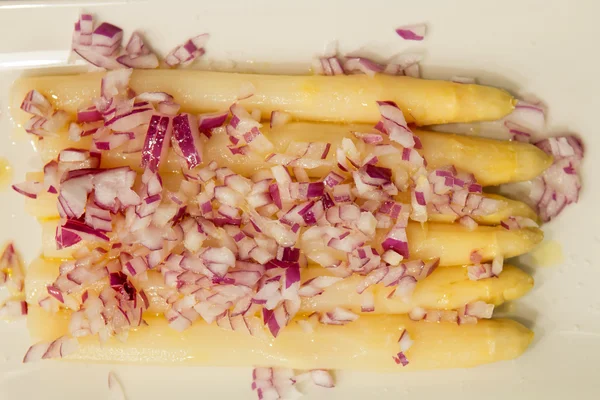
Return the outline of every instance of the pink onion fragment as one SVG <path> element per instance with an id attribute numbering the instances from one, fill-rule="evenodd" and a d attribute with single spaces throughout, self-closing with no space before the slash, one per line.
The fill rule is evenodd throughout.
<path id="1" fill-rule="evenodd" d="M 150 120 L 143 150 L 142 151 L 142 159 L 141 166 L 149 169 L 154 172 L 158 171 L 161 160 L 165 158 L 168 151 L 173 127 L 173 119 L 169 116 L 157 114 L 153 114 Z"/>
<path id="2" fill-rule="evenodd" d="M 122 386 L 116 375 L 113 371 L 110 371 L 108 375 L 108 387 L 110 394 L 111 400 L 124 400 L 126 399 L 123 387 Z"/>
<path id="3" fill-rule="evenodd" d="M 408 25 L 400 27 L 396 29 L 396 33 L 401 37 L 406 40 L 420 41 L 424 39 L 426 32 L 426 24 L 416 24 L 414 25 Z"/>
<path id="4" fill-rule="evenodd" d="M 581 183 L 578 171 L 584 155 L 583 143 L 575 136 L 551 137 L 538 142 L 536 146 L 554 157 L 554 163 L 544 173 L 533 180 L 529 197 L 544 222 L 548 222 L 560 214 L 566 206 L 578 202 Z"/>
<path id="5" fill-rule="evenodd" d="M 188 168 L 191 169 L 202 163 L 202 144 L 200 140 L 200 136 L 196 117 L 190 114 L 184 113 L 185 114 L 180 114 L 173 118 L 173 143 L 177 153 L 186 161 Z"/>
<path id="6" fill-rule="evenodd" d="M 315 385 L 327 388 L 332 388 L 335 386 L 333 377 L 329 371 L 325 370 L 311 370 L 310 375 L 312 380 Z"/>

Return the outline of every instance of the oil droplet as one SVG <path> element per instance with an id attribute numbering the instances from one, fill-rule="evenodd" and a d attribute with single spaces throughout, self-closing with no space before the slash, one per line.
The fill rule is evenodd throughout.
<path id="1" fill-rule="evenodd" d="M 534 249 L 530 254 L 535 265 L 545 267 L 553 266 L 564 262 L 564 258 L 561 244 L 556 241 L 551 240 L 543 242 Z"/>
<path id="2" fill-rule="evenodd" d="M 11 168 L 9 161 L 4 158 L 0 158 L 0 190 L 4 190 L 8 187 L 12 180 L 12 166 Z"/>

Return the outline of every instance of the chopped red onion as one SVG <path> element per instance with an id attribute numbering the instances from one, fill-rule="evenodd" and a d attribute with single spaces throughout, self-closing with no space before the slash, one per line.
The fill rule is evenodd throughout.
<path id="1" fill-rule="evenodd" d="M 31 114 L 44 118 L 48 117 L 53 113 L 53 108 L 49 101 L 42 94 L 35 90 L 30 90 L 27 94 L 20 107 L 24 111 Z"/>
<path id="2" fill-rule="evenodd" d="M 103 55 L 91 49 L 80 47 L 73 49 L 75 53 L 88 62 L 98 67 L 103 68 L 110 70 L 116 70 L 124 67 L 118 62 L 113 58 Z"/>
<path id="3" fill-rule="evenodd" d="M 170 67 L 178 66 L 179 64 L 186 65 L 192 62 L 197 58 L 205 53 L 204 47 L 209 38 L 209 34 L 203 34 L 194 37 L 188 40 L 182 45 L 176 47 L 168 53 L 165 59 L 166 64 Z"/>
<path id="4" fill-rule="evenodd" d="M 199 131 L 210 137 L 212 129 L 217 128 L 225 124 L 227 118 L 229 114 L 228 112 L 220 112 L 222 113 L 204 114 L 200 114 L 198 117 L 198 125 Z"/>
<path id="5" fill-rule="evenodd" d="M 451 78 L 451 81 L 455 83 L 466 84 L 475 84 L 476 82 L 475 78 L 469 77 L 455 76 Z"/>
<path id="6" fill-rule="evenodd" d="M 545 130 L 545 108 L 539 104 L 535 104 L 519 100 L 515 106 L 514 111 L 506 117 L 506 120 L 526 129 L 527 131 L 535 133 L 543 133 Z"/>
<path id="7" fill-rule="evenodd" d="M 390 75 L 409 76 L 417 78 L 421 77 L 420 76 L 420 68 L 419 63 L 422 59 L 422 56 L 417 54 L 412 54 L 400 54 L 391 59 L 385 67 L 383 73 Z"/>
<path id="8" fill-rule="evenodd" d="M 12 185 L 13 190 L 25 196 L 33 199 L 37 199 L 38 194 L 44 190 L 44 186 L 42 183 L 33 181 L 26 181 L 21 183 Z"/>
<path id="9" fill-rule="evenodd" d="M 474 281 L 493 277 L 494 275 L 492 271 L 492 266 L 489 264 L 478 264 L 472 265 L 467 267 L 469 279 Z"/>
<path id="10" fill-rule="evenodd" d="M 158 171 L 161 159 L 165 159 L 167 154 L 171 137 L 173 126 L 173 119 L 168 116 L 157 114 L 153 114 L 150 121 L 142 155 L 142 167 L 147 168 L 154 172 Z"/>
<path id="11" fill-rule="evenodd" d="M 382 244 L 383 250 L 392 250 L 406 258 L 410 257 L 405 227 L 397 224 L 386 236 Z"/>
<path id="12" fill-rule="evenodd" d="M 184 113 L 173 118 L 173 143 L 177 153 L 186 161 L 188 168 L 191 169 L 202 163 L 202 145 L 198 128 L 198 124 L 194 116 L 190 114 Z"/>
<path id="13" fill-rule="evenodd" d="M 477 222 L 472 218 L 468 216 L 463 216 L 458 220 L 460 224 L 464 226 L 470 231 L 471 231 L 475 230 L 478 226 Z"/>
<path id="14" fill-rule="evenodd" d="M 87 240 L 91 242 L 102 241 L 108 242 L 109 238 L 102 232 L 92 228 L 85 224 L 73 219 L 69 219 L 62 225 L 57 227 L 56 234 L 56 239 L 57 249 L 60 249 L 72 246 L 83 240 Z"/>
<path id="15" fill-rule="evenodd" d="M 329 57 L 323 57 L 316 59 L 313 65 L 313 69 L 315 74 L 331 76 L 336 75 L 344 75 L 344 70 L 341 62 L 339 58 L 335 56 Z"/>
<path id="16" fill-rule="evenodd" d="M 111 394 L 111 399 L 116 400 L 124 400 L 126 399 L 123 387 L 116 376 L 114 372 L 110 371 L 108 375 L 108 387 Z"/>
<path id="17" fill-rule="evenodd" d="M 383 72 L 384 66 L 373 61 L 369 59 L 360 57 L 351 57 L 346 60 L 344 64 L 343 68 L 346 73 L 352 73 L 356 72 L 363 73 L 367 75 L 372 77 L 377 73 Z"/>
<path id="18" fill-rule="evenodd" d="M 414 307 L 409 313 L 409 317 L 410 319 L 415 321 L 419 321 L 424 319 L 427 313 L 428 312 L 424 309 L 420 307 Z"/>
<path id="19" fill-rule="evenodd" d="M 97 110 L 96 105 L 92 105 L 82 109 L 77 110 L 77 122 L 89 122 L 102 121 L 103 117 L 101 113 Z"/>
<path id="20" fill-rule="evenodd" d="M 333 311 L 322 313 L 320 317 L 319 322 L 323 324 L 336 325 L 344 325 L 351 322 L 356 321 L 359 317 L 358 315 L 350 311 L 340 307 L 336 307 Z"/>
<path id="21" fill-rule="evenodd" d="M 307 297 L 312 297 L 321 294 L 328 287 L 333 285 L 338 282 L 344 278 L 332 276 L 318 276 L 308 281 L 304 282 L 298 292 L 300 296 Z"/>
<path id="22" fill-rule="evenodd" d="M 487 304 L 482 301 L 475 301 L 477 302 L 470 303 L 465 306 L 465 315 L 471 316 L 479 318 L 484 318 L 488 319 L 492 317 L 494 306 L 493 304 Z"/>
<path id="23" fill-rule="evenodd" d="M 270 122 L 270 127 L 273 128 L 279 127 L 284 125 L 289 122 L 291 118 L 291 114 L 281 111 L 274 111 L 271 113 Z"/>
<path id="24" fill-rule="evenodd" d="M 408 25 L 400 27 L 396 29 L 396 33 L 401 37 L 406 40 L 420 41 L 424 39 L 426 32 L 426 24 L 415 24 L 413 25 Z"/>
<path id="25" fill-rule="evenodd" d="M 7 300 L 0 308 L 0 318 L 16 318 L 27 315 L 28 310 L 28 306 L 26 301 L 20 300 Z"/>
<path id="26" fill-rule="evenodd" d="M 581 142 L 576 136 L 565 136 L 545 139 L 535 144 L 541 149 L 554 157 L 554 163 L 544 173 L 533 180 L 529 196 L 530 201 L 534 204 L 542 220 L 546 223 L 558 215 L 566 206 L 578 202 L 581 183 L 578 170 L 583 158 L 584 150 Z"/>
<path id="27" fill-rule="evenodd" d="M 361 296 L 361 312 L 374 312 L 375 310 L 375 299 L 373 293 L 370 291 L 365 291 Z"/>
<path id="28" fill-rule="evenodd" d="M 327 388 L 332 388 L 335 386 L 333 378 L 329 371 L 325 370 L 311 370 L 310 375 L 312 380 L 315 385 Z"/>
<path id="29" fill-rule="evenodd" d="M 155 54 L 151 53 L 151 54 L 142 55 L 135 57 L 128 55 L 122 55 L 116 58 L 116 61 L 124 66 L 129 68 L 142 69 L 153 69 L 158 68 L 159 64 L 159 60 Z"/>
<path id="30" fill-rule="evenodd" d="M 382 123 L 384 131 L 388 134 L 391 140 L 396 142 L 407 148 L 413 148 L 415 145 L 414 135 L 408 126 L 402 111 L 394 102 L 388 101 L 379 101 L 377 102 L 382 118 Z"/>
<path id="31" fill-rule="evenodd" d="M 38 361 L 42 359 L 58 358 L 62 358 L 76 351 L 78 347 L 78 343 L 76 339 L 70 338 L 63 336 L 51 342 L 42 342 L 35 344 L 29 348 L 23 359 L 23 363 Z"/>

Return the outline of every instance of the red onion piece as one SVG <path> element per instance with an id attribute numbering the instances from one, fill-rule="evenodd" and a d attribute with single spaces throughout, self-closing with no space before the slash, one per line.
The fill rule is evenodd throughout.
<path id="1" fill-rule="evenodd" d="M 450 80 L 455 83 L 466 84 L 475 84 L 476 82 L 475 78 L 458 76 L 453 76 Z"/>
<path id="2" fill-rule="evenodd" d="M 492 264 L 492 274 L 495 276 L 499 276 L 503 269 L 504 259 L 504 257 L 499 255 L 494 258 Z"/>
<path id="3" fill-rule="evenodd" d="M 419 63 L 422 59 L 422 56 L 417 54 L 399 54 L 387 63 L 383 72 L 385 74 L 392 75 L 409 76 L 417 78 L 421 77 L 420 76 L 420 68 Z"/>
<path id="4" fill-rule="evenodd" d="M 409 313 L 409 317 L 410 319 L 415 321 L 419 321 L 425 318 L 426 314 L 426 310 L 420 307 L 414 307 Z"/>
<path id="5" fill-rule="evenodd" d="M 332 388 L 335 386 L 333 378 L 329 371 L 325 370 L 311 370 L 310 375 L 312 380 L 315 385 L 327 388 Z"/>
<path id="6" fill-rule="evenodd" d="M 222 113 L 204 114 L 200 114 L 198 117 L 198 127 L 199 131 L 210 137 L 212 129 L 217 128 L 225 124 L 227 118 L 229 114 L 228 112 L 220 112 Z"/>
<path id="7" fill-rule="evenodd" d="M 459 219 L 459 223 L 467 228 L 467 229 L 471 231 L 475 230 L 478 226 L 477 222 L 472 218 L 468 216 L 464 216 Z"/>
<path id="8" fill-rule="evenodd" d="M 54 136 L 68 124 L 70 117 L 67 113 L 59 109 L 47 117 L 34 116 L 26 122 L 24 128 L 26 132 L 42 137 L 47 136 Z"/>
<path id="9" fill-rule="evenodd" d="M 532 133 L 528 131 L 528 129 L 516 123 L 507 120 L 504 124 L 507 129 L 512 136 L 512 140 L 520 141 L 522 142 L 529 143 L 531 140 Z"/>
<path id="10" fill-rule="evenodd" d="M 148 54 L 135 57 L 128 55 L 122 55 L 116 58 L 116 61 L 124 66 L 129 68 L 144 69 L 154 69 L 159 67 L 159 61 L 156 55 L 152 53 Z"/>
<path id="11" fill-rule="evenodd" d="M 578 202 L 581 187 L 581 183 L 578 170 L 583 158 L 584 150 L 581 142 L 576 136 L 565 136 L 548 138 L 536 143 L 540 149 L 554 157 L 554 163 L 543 174 L 532 181 L 532 186 L 529 195 L 530 202 L 534 204 L 542 221 L 547 222 L 558 216 L 567 205 Z"/>
<path id="12" fill-rule="evenodd" d="M 163 92 L 144 92 L 136 96 L 136 100 L 143 102 L 159 103 L 160 102 L 169 102 L 173 101 L 173 96 L 167 93 Z"/>
<path id="13" fill-rule="evenodd" d="M 409 258 L 410 257 L 405 227 L 396 225 L 386 236 L 382 244 L 383 250 L 392 250 L 400 254 L 405 258 Z"/>
<path id="14" fill-rule="evenodd" d="M 130 131 L 141 125 L 148 123 L 153 113 L 153 109 L 150 107 L 143 106 L 141 107 L 135 107 L 129 111 L 123 114 L 117 115 L 105 122 L 105 126 L 110 127 L 114 131 L 119 131 L 123 132 Z"/>
<path id="15" fill-rule="evenodd" d="M 413 25 L 408 25 L 400 27 L 396 29 L 396 33 L 401 37 L 406 40 L 420 41 L 424 39 L 426 32 L 426 24 L 415 24 Z"/>
<path id="16" fill-rule="evenodd" d="M 110 70 L 114 70 L 118 69 L 123 68 L 123 65 L 119 63 L 114 59 L 101 54 L 97 52 L 87 48 L 80 47 L 74 49 L 74 52 L 82 58 L 92 64 L 98 67 L 103 68 Z"/>
<path id="17" fill-rule="evenodd" d="M 474 281 L 487 278 L 490 278 L 495 275 L 492 272 L 492 268 L 490 264 L 475 264 L 477 265 L 468 266 L 468 275 L 469 279 Z"/>
<path id="18" fill-rule="evenodd" d="M 321 314 L 319 322 L 323 324 L 338 325 L 344 325 L 351 322 L 356 321 L 359 317 L 358 315 L 350 311 L 340 307 L 336 307 L 332 311 Z"/>
<path id="19" fill-rule="evenodd" d="M 271 113 L 270 122 L 270 127 L 273 128 L 279 127 L 284 125 L 289 122 L 291 118 L 291 114 L 281 111 L 274 111 Z"/>
<path id="20" fill-rule="evenodd" d="M 197 57 L 201 56 L 205 53 L 204 46 L 209 38 L 209 34 L 203 34 L 188 40 L 182 45 L 176 47 L 168 53 L 165 59 L 166 64 L 171 67 L 181 64 L 188 64 L 195 60 Z"/>
<path id="21" fill-rule="evenodd" d="M 173 143 L 177 153 L 186 161 L 188 168 L 191 169 L 202 163 L 202 144 L 200 140 L 200 136 L 196 119 L 193 115 L 185 113 L 173 118 Z"/>
<path id="22" fill-rule="evenodd" d="M 377 73 L 383 72 L 384 66 L 366 58 L 358 57 L 351 57 L 346 60 L 344 64 L 343 68 L 346 73 L 351 73 L 356 72 L 363 73 L 367 75 L 372 77 Z"/>
<path id="23" fill-rule="evenodd" d="M 402 364 L 400 365 L 405 366 L 409 364 L 409 362 L 405 355 L 401 352 L 400 352 L 396 355 L 398 356 L 392 356 L 392 357 L 397 364 Z"/>
<path id="24" fill-rule="evenodd" d="M 23 359 L 23 363 L 38 361 L 42 359 L 58 358 L 62 358 L 76 351 L 78 347 L 78 343 L 76 339 L 70 338 L 63 336 L 52 342 L 42 342 L 35 344 L 29 348 Z"/>
<path id="25" fill-rule="evenodd" d="M 104 22 L 97 27 L 94 31 L 92 35 L 92 46 L 111 47 L 116 44 L 120 45 L 123 35 L 122 29 L 118 27 L 108 23 Z"/>
<path id="26" fill-rule="evenodd" d="M 17 252 L 12 242 L 9 242 L 6 246 L 0 258 L 0 277 L 0 286 L 6 286 L 13 292 L 22 292 L 24 284 L 24 274 L 20 255 Z"/>
<path id="27" fill-rule="evenodd" d="M 144 41 L 142 37 L 138 32 L 133 32 L 125 48 L 126 53 L 131 56 L 136 57 L 138 56 L 150 54 L 150 50 L 146 47 Z"/>
<path id="28" fill-rule="evenodd" d="M 16 318 L 27 315 L 28 310 L 28 306 L 26 301 L 20 300 L 7 300 L 0 308 L 0 318 L 7 318 L 11 319 Z"/>
<path id="29" fill-rule="evenodd" d="M 361 312 L 374 312 L 375 310 L 375 301 L 373 293 L 369 291 L 367 291 L 362 294 L 361 299 Z"/>
<path id="30" fill-rule="evenodd" d="M 494 306 L 493 304 L 487 304 L 482 301 L 475 301 L 477 302 L 470 303 L 465 306 L 465 315 L 471 316 L 479 318 L 484 318 L 488 319 L 492 317 Z"/>
<path id="31" fill-rule="evenodd" d="M 36 199 L 39 193 L 43 191 L 44 187 L 43 183 L 32 181 L 26 181 L 18 184 L 12 185 L 13 190 L 29 198 Z"/>
<path id="32" fill-rule="evenodd" d="M 95 105 L 94 105 L 81 109 L 77 110 L 77 122 L 89 122 L 102 121 L 103 119 L 102 115 L 97 109 Z"/>
<path id="33" fill-rule="evenodd" d="M 50 116 L 53 112 L 53 108 L 49 101 L 42 94 L 35 90 L 30 90 L 27 94 L 20 107 L 24 111 L 31 114 L 41 117 L 45 118 Z"/>
<path id="34" fill-rule="evenodd" d="M 410 337 L 408 331 L 404 330 L 401 335 L 398 341 L 399 347 L 400 347 L 400 351 L 404 353 L 409 350 L 413 343 L 413 341 Z"/>
<path id="35" fill-rule="evenodd" d="M 339 58 L 335 56 L 329 57 L 323 57 L 316 59 L 313 65 L 313 69 L 316 74 L 331 76 L 336 75 L 344 75 L 344 70 L 341 62 Z"/>
<path id="36" fill-rule="evenodd" d="M 108 387 L 111 394 L 111 399 L 116 400 L 124 400 L 126 399 L 123 387 L 116 376 L 114 372 L 110 371 L 108 375 Z"/>
<path id="37" fill-rule="evenodd" d="M 141 166 L 149 169 L 154 172 L 158 171 L 161 160 L 165 158 L 168 151 L 173 126 L 171 117 L 158 114 L 153 114 L 150 121 L 144 146 L 142 153 L 142 161 Z"/>
<path id="38" fill-rule="evenodd" d="M 108 242 L 109 238 L 105 234 L 98 230 L 92 228 L 85 224 L 73 219 L 69 219 L 62 225 L 57 227 L 56 234 L 56 239 L 57 249 L 60 249 L 72 246 L 76 244 L 82 240 L 86 240 L 91 242 L 100 241 L 104 241 Z"/>
<path id="39" fill-rule="evenodd" d="M 405 119 L 402 111 L 394 102 L 388 101 L 378 101 L 377 103 L 383 119 L 383 127 L 386 133 L 390 136 L 390 140 L 397 142 L 406 148 L 413 148 L 415 144 L 414 136 L 412 132 L 409 128 Z"/>
<path id="40" fill-rule="evenodd" d="M 545 108 L 541 105 L 527 102 L 519 100 L 515 106 L 515 108 L 511 114 L 506 117 L 507 122 L 509 122 L 519 126 L 530 132 L 537 133 L 543 133 L 545 130 Z"/>

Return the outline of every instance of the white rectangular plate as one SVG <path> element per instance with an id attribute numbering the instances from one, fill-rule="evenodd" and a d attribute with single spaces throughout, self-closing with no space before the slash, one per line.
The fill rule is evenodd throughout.
<path id="1" fill-rule="evenodd" d="M 73 23 L 82 9 L 126 29 L 126 37 L 134 28 L 143 31 L 152 46 L 161 54 L 193 35 L 207 31 L 212 35 L 202 67 L 233 68 L 249 71 L 306 71 L 312 57 L 335 39 L 342 53 L 362 50 L 364 54 L 374 54 L 383 59 L 406 50 L 426 53 L 423 71 L 426 77 L 474 76 L 482 83 L 502 86 L 518 94 L 534 94 L 550 107 L 549 132 L 555 134 L 568 131 L 577 133 L 584 139 L 587 154 L 583 168 L 584 189 L 578 206 L 570 208 L 545 228 L 546 238 L 561 246 L 565 261 L 551 267 L 528 268 L 536 279 L 535 289 L 523 299 L 503 309 L 536 331 L 536 338 L 530 349 L 519 359 L 473 369 L 387 375 L 338 372 L 336 389 L 308 389 L 306 399 L 463 399 L 561 399 L 575 395 L 581 399 L 600 398 L 597 369 L 600 364 L 600 272 L 596 257 L 600 242 L 600 190 L 595 175 L 600 169 L 600 137 L 596 120 L 600 111 L 600 81 L 597 76 L 600 57 L 598 51 L 600 3 L 589 1 L 535 0 L 392 1 L 388 0 L 220 1 L 22 1 L 0 1 L 0 156 L 8 158 L 14 169 L 14 183 L 23 179 L 25 172 L 40 166 L 25 135 L 13 132 L 7 109 L 7 91 L 13 79 L 21 72 L 10 69 L 65 64 L 68 54 Z M 0 399 L 108 399 L 107 371 L 116 371 L 130 399 L 252 399 L 250 369 L 200 368 L 176 368 L 74 364 L 51 362 L 24 365 L 20 362 L 30 342 L 23 323 L 0 323 Z M 40 230 L 35 220 L 24 214 L 22 197 L 6 189 L 0 196 L 0 243 L 13 238 L 28 263 L 40 252 Z M 396 26 L 426 21 L 430 29 L 424 42 L 404 42 L 393 32 Z"/>

